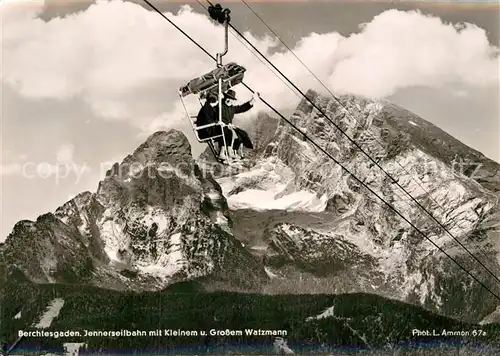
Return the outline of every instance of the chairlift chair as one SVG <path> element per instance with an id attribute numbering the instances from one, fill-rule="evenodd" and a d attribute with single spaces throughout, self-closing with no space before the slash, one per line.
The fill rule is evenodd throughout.
<path id="1" fill-rule="evenodd" d="M 187 108 L 185 97 L 192 95 L 196 95 L 201 106 L 208 95 L 212 95 L 218 98 L 218 107 L 222 108 L 222 93 L 242 82 L 246 69 L 243 67 L 233 62 L 222 65 L 222 58 L 228 51 L 228 26 L 230 19 L 229 15 L 230 9 L 223 9 L 219 4 L 209 7 L 209 13 L 212 19 L 224 24 L 225 30 L 225 48 L 223 53 L 217 53 L 217 67 L 213 70 L 199 77 L 193 79 L 183 86 L 179 88 L 179 96 L 187 115 L 196 138 L 198 142 L 206 142 L 217 160 L 219 156 L 215 148 L 214 139 L 221 137 L 223 138 L 224 146 L 227 147 L 226 138 L 224 132 L 225 125 L 222 120 L 221 110 L 219 110 L 219 118 L 218 122 L 200 126 L 196 125 L 197 114 L 191 114 Z M 221 134 L 216 135 L 200 139 L 199 130 L 220 125 L 221 129 Z"/>

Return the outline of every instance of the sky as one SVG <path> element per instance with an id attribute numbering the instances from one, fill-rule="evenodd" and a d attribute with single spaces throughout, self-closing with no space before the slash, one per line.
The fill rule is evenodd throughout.
<path id="1" fill-rule="evenodd" d="M 23 219 L 35 220 L 38 215 L 54 210 L 76 194 L 86 190 L 95 191 L 106 170 L 130 153 L 153 132 L 170 128 L 182 130 L 191 141 L 195 155 L 205 147 L 196 143 L 177 95 L 178 88 L 191 79 L 212 70 L 215 63 L 142 1 L 8 1 L 0 4 L 2 25 L 1 140 L 1 218 L 0 241 L 5 239 L 16 222 Z M 247 2 L 285 42 L 294 52 L 334 93 L 360 95 L 390 100 L 414 112 L 490 158 L 500 162 L 499 103 L 499 6 L 488 2 L 464 3 L 456 2 L 302 1 L 254 1 Z M 232 23 L 281 70 L 302 89 L 324 90 L 293 55 L 284 48 L 246 6 L 237 0 L 224 3 L 232 10 Z M 233 36 L 229 37 L 230 50 L 224 61 L 236 61 L 248 69 L 244 80 L 280 110 L 291 111 L 301 99 L 286 86 L 242 44 Z M 149 0 L 214 55 L 222 49 L 222 28 L 211 22 L 198 2 Z M 266 108 L 260 104 L 239 120 L 249 125 L 255 113 Z M 252 95 L 244 89 L 237 88 L 238 99 L 245 100 Z M 198 108 L 193 102 L 189 109 L 195 114 Z"/>

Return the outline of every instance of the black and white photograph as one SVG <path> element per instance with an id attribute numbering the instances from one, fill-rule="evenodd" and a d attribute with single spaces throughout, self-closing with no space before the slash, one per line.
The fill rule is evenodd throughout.
<path id="1" fill-rule="evenodd" d="M 498 1 L 425 0 L 0 0 L 1 27 L 0 198 L 0 356 L 214 355 L 437 356 L 500 355 L 500 5 Z"/>

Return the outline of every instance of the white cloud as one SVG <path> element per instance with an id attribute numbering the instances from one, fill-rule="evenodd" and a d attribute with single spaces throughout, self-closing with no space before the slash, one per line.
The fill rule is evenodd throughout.
<path id="1" fill-rule="evenodd" d="M 364 26 L 361 33 L 353 35 L 340 43 L 335 54 L 337 58 L 343 58 L 337 64 L 329 80 L 330 85 L 338 91 L 359 93 L 364 95 L 378 97 L 390 95 L 398 89 L 413 86 L 439 87 L 448 84 L 462 84 L 474 86 L 498 85 L 499 62 L 498 57 L 498 49 L 489 45 L 485 31 L 477 26 L 468 24 L 454 26 L 450 24 L 443 24 L 439 18 L 422 15 L 418 12 L 405 12 L 391 10 L 378 15 L 369 23 Z"/>
<path id="2" fill-rule="evenodd" d="M 20 174 L 22 171 L 22 166 L 21 162 L 26 161 L 29 155 L 23 154 L 17 154 L 10 150 L 6 149 L 1 151 L 0 158 L 0 176 L 4 176 Z M 5 161 L 10 163 L 4 163 Z"/>
<path id="3" fill-rule="evenodd" d="M 18 163 L 11 163 L 9 164 L 4 164 L 0 165 L 0 174 L 1 176 L 8 175 L 14 175 L 19 174 L 21 173 L 22 165 Z"/>
<path id="4" fill-rule="evenodd" d="M 75 178 L 75 184 L 79 183 L 83 174 L 90 172 L 91 168 L 85 163 L 77 163 L 74 159 L 74 154 L 75 146 L 68 143 L 60 145 L 55 153 L 55 160 L 39 162 L 29 161 L 27 154 L 15 155 L 7 150 L 7 156 L 9 163 L 5 163 L 1 162 L 0 167 L 0 176 L 19 175 L 27 179 L 47 179 L 53 176 L 57 184 L 64 179 Z"/>
<path id="5" fill-rule="evenodd" d="M 76 178 L 75 185 L 80 182 L 82 175 L 91 171 L 91 168 L 85 163 L 77 163 L 74 159 L 74 154 L 75 148 L 73 144 L 69 143 L 66 143 L 59 146 L 56 152 L 56 159 L 54 163 L 44 162 L 37 164 L 37 172 L 39 176 L 45 179 L 54 175 L 57 181 L 68 178 L 74 174 Z"/>
<path id="6" fill-rule="evenodd" d="M 35 12 L 36 13 L 42 11 L 45 4 L 45 0 L 1 0 L 0 5 L 0 10 L 2 14 L 7 13 L 11 18 L 13 15 L 18 16 L 24 16 L 27 14 Z"/>
<path id="7" fill-rule="evenodd" d="M 83 97 L 97 114 L 109 119 L 129 121 L 136 126 L 148 131 L 158 126 L 162 119 L 170 119 L 183 112 L 174 103 L 178 101 L 176 94 L 179 85 L 214 68 L 214 62 L 156 13 L 129 2 L 115 1 L 99 1 L 85 11 L 46 22 L 33 16 L 21 18 L 5 16 L 3 32 L 3 81 L 15 87 L 24 96 L 34 98 L 53 98 L 63 100 L 78 96 Z M 438 87 L 456 83 L 471 86 L 485 86 L 498 84 L 498 50 L 489 45 L 485 31 L 473 25 L 456 26 L 445 24 L 438 18 L 426 16 L 420 13 L 391 10 L 379 15 L 361 28 L 359 33 L 344 37 L 337 33 L 311 34 L 300 41 L 294 51 L 311 69 L 337 93 L 351 93 L 382 98 L 402 88 L 416 86 Z M 230 36 L 230 51 L 224 61 L 234 60 L 247 67 L 246 82 L 262 93 L 264 98 L 279 107 L 290 107 L 297 103 L 298 98 L 237 40 Z M 220 50 L 222 43 L 222 28 L 211 23 L 207 16 L 191 12 L 190 7 L 185 7 L 177 14 L 165 14 L 213 54 Z M 308 73 L 289 52 L 272 53 L 269 58 L 303 90 L 311 87 L 320 88 Z M 268 37 L 256 38 L 247 33 L 252 42 L 268 56 L 278 43 Z M 153 108 L 139 103 L 144 100 L 144 93 L 163 97 L 165 105 Z M 238 95 L 243 99 L 249 96 L 245 89 L 238 89 Z M 136 99 L 134 93 L 142 94 Z"/>
<path id="8" fill-rule="evenodd" d="M 74 149 L 75 149 L 73 144 L 68 143 L 60 146 L 59 147 L 56 153 L 56 158 L 58 162 L 71 162 L 73 161 Z"/>

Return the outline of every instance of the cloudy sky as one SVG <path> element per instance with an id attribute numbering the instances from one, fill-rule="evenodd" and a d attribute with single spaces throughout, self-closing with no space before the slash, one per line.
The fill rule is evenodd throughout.
<path id="1" fill-rule="evenodd" d="M 85 190 L 95 191 L 99 180 L 110 165 L 130 153 L 152 132 L 170 127 L 181 129 L 192 139 L 176 91 L 185 82 L 212 69 L 214 63 L 168 23 L 140 1 L 9 1 L 1 4 L 2 36 L 1 203 L 1 242 L 9 234 L 16 221 L 23 219 L 35 219 L 39 214 L 54 210 L 74 195 Z M 456 2 L 300 1 L 263 1 L 249 0 L 249 4 L 294 51 L 297 56 L 334 92 L 355 94 L 392 100 L 439 126 L 457 138 L 499 162 L 499 6 L 479 1 L 474 5 Z M 292 54 L 288 53 L 244 4 L 234 0 L 226 3 L 231 8 L 233 24 L 240 30 L 303 90 L 321 87 Z M 236 61 L 248 68 L 245 81 L 279 109 L 291 110 L 300 98 L 286 86 L 243 45 L 231 35 L 229 53 L 224 61 Z M 222 48 L 222 28 L 211 23 L 197 2 L 150 0 L 171 19 L 214 54 Z M 243 89 L 238 89 L 238 96 L 244 100 L 251 95 Z M 194 153 L 200 152 L 200 146 L 194 145 Z"/>

